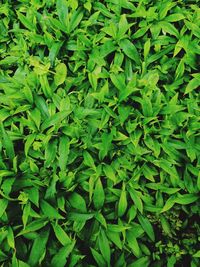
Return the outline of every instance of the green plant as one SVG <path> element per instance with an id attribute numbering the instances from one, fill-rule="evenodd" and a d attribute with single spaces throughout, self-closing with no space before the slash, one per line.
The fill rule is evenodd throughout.
<path id="1" fill-rule="evenodd" d="M 169 0 L 160 1 L 140 0 L 110 0 L 102 1 L 80 0 L 2 0 L 0 7 L 0 224 L 0 262 L 2 267 L 29 267 L 99 266 L 132 267 L 149 266 L 162 267 L 185 266 L 198 267 L 200 254 L 199 239 L 200 141 L 199 130 L 200 126 L 199 93 L 200 77 L 199 70 L 200 48 L 200 14 L 199 1 Z"/>

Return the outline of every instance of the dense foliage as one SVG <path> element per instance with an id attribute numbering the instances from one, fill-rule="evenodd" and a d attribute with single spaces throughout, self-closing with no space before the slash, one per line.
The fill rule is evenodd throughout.
<path id="1" fill-rule="evenodd" d="M 42 266 L 49 267 L 80 266 L 147 267 L 200 266 L 200 227 L 198 223 L 200 210 L 199 192 L 200 188 L 200 118 L 199 97 L 200 75 L 199 71 L 200 53 L 200 1 L 180 0 L 108 0 L 102 1 L 86 0 L 0 0 L 0 226 L 0 267 L 33 267 Z"/>

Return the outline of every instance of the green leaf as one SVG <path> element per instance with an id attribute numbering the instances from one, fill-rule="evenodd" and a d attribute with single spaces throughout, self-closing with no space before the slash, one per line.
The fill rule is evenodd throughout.
<path id="1" fill-rule="evenodd" d="M 71 243 L 71 240 L 67 234 L 60 225 L 56 223 L 52 223 L 52 226 L 56 236 L 60 243 L 64 246 L 65 246 Z"/>
<path id="2" fill-rule="evenodd" d="M 128 231 L 126 235 L 127 240 L 128 244 L 132 251 L 135 256 L 135 257 L 140 258 L 141 256 L 141 251 L 136 238 L 135 237 L 132 233 L 133 232 Z"/>
<path id="3" fill-rule="evenodd" d="M 44 215 L 48 217 L 50 219 L 64 219 L 64 217 L 60 215 L 56 209 L 47 202 L 45 200 L 41 200 L 41 209 Z"/>
<path id="4" fill-rule="evenodd" d="M 185 23 L 185 24 L 189 30 L 191 30 L 194 35 L 198 38 L 200 38 L 200 30 L 199 26 L 194 23 L 190 22 L 186 20 Z"/>
<path id="5" fill-rule="evenodd" d="M 74 248 L 75 244 L 75 241 L 72 242 L 72 243 L 65 246 L 60 249 L 55 255 L 52 259 L 50 266 L 53 267 L 64 267 L 66 265 L 67 259 L 72 252 Z"/>
<path id="6" fill-rule="evenodd" d="M 140 65 L 140 57 L 138 52 L 136 48 L 132 42 L 127 39 L 125 39 L 120 41 L 120 46 L 122 50 L 125 54 L 127 56 L 133 60 L 134 60 L 137 65 Z"/>
<path id="7" fill-rule="evenodd" d="M 87 212 L 86 203 L 83 197 L 79 194 L 75 192 L 73 192 L 71 196 L 69 198 L 69 202 L 72 207 L 78 210 L 79 210 L 84 213 Z"/>
<path id="8" fill-rule="evenodd" d="M 159 165 L 164 171 L 170 175 L 171 181 L 171 182 L 174 187 L 177 186 L 180 181 L 180 178 L 175 167 L 176 166 L 174 166 L 168 161 L 164 159 L 160 160 L 156 162 L 155 160 L 155 163 L 158 163 L 158 167 Z"/>
<path id="9" fill-rule="evenodd" d="M 97 179 L 94 191 L 93 198 L 94 207 L 98 210 L 102 208 L 104 204 L 105 199 L 105 195 L 101 180 L 99 177 L 98 180 Z"/>
<path id="10" fill-rule="evenodd" d="M 68 214 L 68 219 L 76 222 L 84 222 L 93 218 L 95 214 L 93 213 L 83 213 L 71 212 L 69 213 Z"/>
<path id="11" fill-rule="evenodd" d="M 70 22 L 69 29 L 70 27 L 70 32 L 74 31 L 77 26 L 78 26 L 82 19 L 84 14 L 83 10 L 80 8 L 79 9 L 74 11 L 71 17 Z"/>
<path id="12" fill-rule="evenodd" d="M 18 267 L 19 266 L 18 261 L 14 252 L 12 259 L 12 267 Z"/>
<path id="13" fill-rule="evenodd" d="M 36 106 L 40 111 L 42 115 L 44 118 L 48 118 L 50 116 L 49 113 L 48 107 L 46 103 L 44 98 L 41 96 L 39 96 L 35 94 L 34 97 L 34 102 Z"/>
<path id="14" fill-rule="evenodd" d="M 25 27 L 31 31 L 33 31 L 33 30 L 35 27 L 33 23 L 25 16 L 22 14 L 18 12 L 17 13 L 18 17 L 21 22 Z"/>
<path id="15" fill-rule="evenodd" d="M 185 69 L 184 59 L 181 59 L 177 67 L 176 72 L 176 79 L 177 79 L 183 76 Z"/>
<path id="16" fill-rule="evenodd" d="M 59 159 L 58 157 L 59 166 L 61 170 L 61 171 L 65 171 L 67 167 L 69 152 L 70 154 L 70 141 L 68 137 L 64 135 L 65 136 L 60 137 L 59 148 Z"/>
<path id="17" fill-rule="evenodd" d="M 139 216 L 137 216 L 140 223 L 142 227 L 149 237 L 154 243 L 155 240 L 155 236 L 153 228 L 151 224 L 147 218 L 139 214 L 137 215 Z"/>
<path id="18" fill-rule="evenodd" d="M 167 267 L 174 267 L 174 265 L 175 265 L 177 261 L 175 256 L 173 255 L 168 259 L 167 263 Z"/>
<path id="19" fill-rule="evenodd" d="M 106 235 L 104 230 L 101 229 L 98 239 L 99 247 L 100 251 L 104 258 L 107 263 L 108 266 L 110 266 L 111 254 L 109 242 Z"/>
<path id="20" fill-rule="evenodd" d="M 31 187 L 33 188 L 30 188 L 26 189 L 27 194 L 28 192 L 28 197 L 31 202 L 38 207 L 39 207 L 39 192 L 37 188 Z"/>
<path id="21" fill-rule="evenodd" d="M 111 148 L 112 145 L 113 135 L 112 133 L 103 133 L 102 136 L 102 142 L 100 147 L 99 156 L 100 160 L 102 160 L 106 157 L 108 153 Z"/>
<path id="22" fill-rule="evenodd" d="M 159 52 L 155 53 L 150 56 L 149 57 L 147 60 L 147 66 L 152 63 L 161 58 L 165 55 L 167 54 L 174 49 L 174 46 L 172 45 L 170 46 L 169 46 Z"/>
<path id="23" fill-rule="evenodd" d="M 45 161 L 46 159 L 45 163 L 45 167 L 49 167 L 53 162 L 55 160 L 57 148 L 57 140 L 53 140 L 55 141 L 50 142 L 52 141 L 48 142 L 47 146 L 45 150 Z"/>
<path id="24" fill-rule="evenodd" d="M 166 234 L 170 236 L 171 236 L 171 232 L 170 225 L 166 218 L 164 217 L 166 216 L 161 215 L 160 217 L 160 221 L 163 229 Z"/>
<path id="25" fill-rule="evenodd" d="M 107 235 L 110 240 L 121 250 L 122 250 L 123 246 L 122 242 L 120 238 L 120 233 L 110 231 L 106 233 L 108 234 Z"/>
<path id="26" fill-rule="evenodd" d="M 145 257 L 141 257 L 141 258 L 136 260 L 132 263 L 128 266 L 130 267 L 139 267 L 143 266 L 144 267 L 148 267 L 150 263 L 150 258 L 147 256 L 143 256 Z"/>
<path id="27" fill-rule="evenodd" d="M 33 266 L 38 266 L 39 263 L 41 259 L 46 251 L 46 246 L 49 236 L 49 231 L 50 230 L 46 229 L 42 231 L 41 231 L 37 238 L 34 240 L 29 257 L 28 262 L 29 265 L 35 267 Z"/>
<path id="28" fill-rule="evenodd" d="M 161 212 L 165 212 L 172 208 L 174 206 L 175 202 L 175 197 L 173 194 L 166 202 L 164 206 L 161 211 Z"/>
<path id="29" fill-rule="evenodd" d="M 183 14 L 179 13 L 175 13 L 173 14 L 172 14 L 166 17 L 165 20 L 169 22 L 174 22 L 179 21 L 185 19 L 185 16 Z"/>
<path id="30" fill-rule="evenodd" d="M 59 19 L 62 25 L 66 27 L 66 32 L 68 33 L 70 32 L 69 27 L 69 21 L 68 8 L 68 4 L 66 0 L 57 0 L 56 2 L 56 6 Z"/>
<path id="31" fill-rule="evenodd" d="M 170 1 L 167 1 L 163 3 L 162 4 L 159 11 L 159 17 L 161 20 L 165 18 L 166 16 L 167 18 L 167 14 L 169 11 L 171 9 L 177 4 Z"/>
<path id="32" fill-rule="evenodd" d="M 23 212 L 22 219 L 24 227 L 25 230 L 28 220 L 28 219 L 30 215 L 31 209 L 31 205 L 29 201 L 24 207 Z"/>
<path id="33" fill-rule="evenodd" d="M 150 50 L 151 44 L 151 40 L 149 39 L 145 42 L 144 47 L 144 58 L 146 61 L 147 56 L 148 57 Z"/>
<path id="34" fill-rule="evenodd" d="M 193 257 L 198 258 L 200 258 L 200 250 L 196 252 L 193 256 Z"/>
<path id="35" fill-rule="evenodd" d="M 112 82 L 119 91 L 123 91 L 126 87 L 125 81 L 125 77 L 124 74 L 119 75 L 111 74 L 110 77 Z"/>
<path id="36" fill-rule="evenodd" d="M 106 267 L 106 263 L 102 255 L 92 248 L 90 248 L 92 253 L 92 255 L 99 267 L 102 267 L 100 266 L 105 267 Z"/>
<path id="37" fill-rule="evenodd" d="M 195 78 L 193 78 L 193 79 L 189 81 L 188 85 L 186 86 L 185 93 L 183 94 L 187 94 L 191 92 L 200 86 L 200 80 Z"/>
<path id="38" fill-rule="evenodd" d="M 55 42 L 50 49 L 49 54 L 49 58 L 51 62 L 52 66 L 53 65 L 58 54 L 60 49 L 61 49 L 61 48 L 63 44 L 63 42 Z"/>
<path id="39" fill-rule="evenodd" d="M 121 217 L 125 214 L 128 204 L 127 201 L 127 195 L 125 189 L 125 187 L 122 188 L 124 189 L 122 189 L 118 205 L 118 216 Z"/>
<path id="40" fill-rule="evenodd" d="M 106 228 L 107 228 L 107 225 L 106 220 L 102 214 L 100 213 L 96 213 L 95 217 L 97 221 L 99 221 L 101 224 L 102 225 Z"/>
<path id="41" fill-rule="evenodd" d="M 131 25 L 127 22 L 126 15 L 127 14 L 124 14 L 120 16 L 119 25 L 118 23 L 118 28 L 117 39 L 119 39 L 119 40 L 123 38 L 124 38 L 124 36 L 130 27 Z"/>
<path id="42" fill-rule="evenodd" d="M 160 25 L 162 29 L 162 30 L 170 34 L 170 35 L 174 35 L 175 37 L 179 38 L 179 33 L 177 29 L 173 26 L 174 25 L 166 21 L 162 21 L 161 23 L 160 21 Z"/>
<path id="43" fill-rule="evenodd" d="M 30 148 L 34 141 L 36 137 L 36 134 L 30 134 L 32 135 L 28 135 L 28 136 L 25 143 L 25 154 L 27 157 Z"/>
<path id="44" fill-rule="evenodd" d="M 56 72 L 54 77 L 54 81 L 56 85 L 57 86 L 58 86 L 64 83 L 66 79 L 67 73 L 67 68 L 65 64 L 64 63 L 60 63 L 56 66 L 55 70 Z"/>
<path id="45" fill-rule="evenodd" d="M 126 226 L 114 224 L 108 224 L 107 227 L 108 225 L 108 230 L 114 232 L 123 232 L 128 229 L 132 228 L 132 226 Z"/>
<path id="46" fill-rule="evenodd" d="M 13 56 L 8 56 L 4 58 L 5 59 L 0 60 L 0 66 L 3 65 L 10 65 L 16 63 L 16 61 L 20 58 Z"/>
<path id="47" fill-rule="evenodd" d="M 143 205 L 140 195 L 136 190 L 132 189 L 129 190 L 129 191 L 131 198 L 139 211 L 142 213 L 143 213 Z"/>
<path id="48" fill-rule="evenodd" d="M 15 242 L 13 230 L 11 227 L 8 227 L 8 232 L 7 237 L 8 245 L 13 249 L 15 249 Z"/>
<path id="49" fill-rule="evenodd" d="M 103 166 L 103 169 L 105 174 L 110 180 L 114 182 L 114 185 L 116 183 L 117 179 L 113 169 L 112 166 L 106 164 L 106 165 Z"/>
<path id="50" fill-rule="evenodd" d="M 84 163 L 85 165 L 94 169 L 95 171 L 96 169 L 96 165 L 95 167 L 94 161 L 92 157 L 89 152 L 85 151 L 83 153 Z"/>
<path id="51" fill-rule="evenodd" d="M 174 202 L 182 205 L 187 205 L 192 203 L 198 200 L 199 198 L 200 197 L 194 194 L 185 194 L 183 195 L 179 195 L 176 199 L 175 197 Z"/>
<path id="52" fill-rule="evenodd" d="M 3 143 L 4 148 L 5 147 L 7 155 L 11 161 L 12 160 L 13 160 L 15 156 L 14 146 L 12 140 L 11 141 L 10 137 L 5 130 L 3 125 L 2 123 L 0 124 L 1 128 L 1 132 L 3 140 L 2 139 Z"/>
<path id="53" fill-rule="evenodd" d="M 42 132 L 43 131 L 46 129 L 51 126 L 57 125 L 57 124 L 62 122 L 65 118 L 66 119 L 71 112 L 72 111 L 68 110 L 66 111 L 62 111 L 58 112 L 45 120 L 42 125 L 41 128 Z"/>
<path id="54" fill-rule="evenodd" d="M 46 219 L 38 219 L 33 221 L 24 228 L 26 229 L 24 229 L 17 234 L 17 236 L 19 236 L 32 232 L 36 231 L 44 227 L 48 222 Z"/>
<path id="55" fill-rule="evenodd" d="M 5 110 L 6 109 L 1 109 L 0 112 L 0 121 L 2 122 L 7 119 L 10 115 L 9 111 Z"/>
<path id="56" fill-rule="evenodd" d="M 2 217 L 8 205 L 8 200 L 4 198 L 2 199 L 0 199 L 0 219 Z"/>
<path id="57" fill-rule="evenodd" d="M 19 267 L 30 267 L 30 265 L 29 265 L 23 261 L 19 260 L 18 259 Z"/>
<path id="58" fill-rule="evenodd" d="M 198 174 L 197 183 L 197 187 L 200 191 L 200 172 Z"/>
<path id="59" fill-rule="evenodd" d="M 50 85 L 46 74 L 42 74 L 44 75 L 40 75 L 40 83 L 43 91 L 46 98 L 51 98 L 53 94 L 53 93 L 52 89 Z"/>

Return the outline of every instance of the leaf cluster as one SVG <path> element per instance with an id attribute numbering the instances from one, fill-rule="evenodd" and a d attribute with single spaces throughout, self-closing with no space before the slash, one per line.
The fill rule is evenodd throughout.
<path id="1" fill-rule="evenodd" d="M 152 1 L 148 0 L 109 0 L 103 1 L 81 0 L 2 0 L 0 4 L 0 261 L 1 267 L 32 267 L 43 266 L 47 267 L 82 266 L 145 267 L 152 266 L 159 267 L 187 266 L 196 267 L 200 265 L 199 229 L 200 153 L 200 114 L 199 101 L 200 75 L 199 71 L 200 51 L 200 14 L 199 1 L 179 0 Z"/>

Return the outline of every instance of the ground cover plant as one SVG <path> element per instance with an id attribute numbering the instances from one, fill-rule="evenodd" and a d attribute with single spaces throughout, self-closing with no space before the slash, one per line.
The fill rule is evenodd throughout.
<path id="1" fill-rule="evenodd" d="M 80 266 L 147 267 L 200 266 L 200 227 L 199 223 L 200 203 L 199 199 L 200 181 L 200 110 L 199 106 L 200 66 L 200 2 L 187 0 L 108 0 L 102 1 L 88 0 L 0 0 L 0 7 L 0 267 L 33 267 L 42 266 L 49 267 Z"/>

